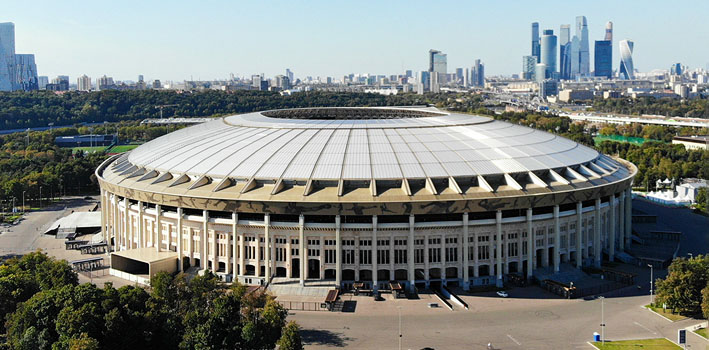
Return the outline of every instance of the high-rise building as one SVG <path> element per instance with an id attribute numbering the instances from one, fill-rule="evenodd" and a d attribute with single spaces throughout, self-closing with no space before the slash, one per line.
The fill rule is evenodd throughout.
<path id="1" fill-rule="evenodd" d="M 160 89 L 162 87 L 161 82 L 161 81 L 156 79 L 156 80 L 153 81 L 152 88 L 155 89 Z"/>
<path id="2" fill-rule="evenodd" d="M 531 55 L 535 57 L 537 62 L 535 63 L 539 63 L 541 55 L 540 52 L 541 47 L 540 47 L 539 24 L 538 22 L 534 22 L 532 23 L 531 38 Z"/>
<path id="3" fill-rule="evenodd" d="M 571 50 L 571 46 L 570 25 L 566 24 L 560 26 L 559 39 L 559 67 L 558 65 L 560 79 L 571 79 Z"/>
<path id="4" fill-rule="evenodd" d="M 68 91 L 69 89 L 69 77 L 65 75 L 60 75 L 51 80 L 51 84 L 47 84 L 46 88 L 47 90 L 58 91 Z"/>
<path id="5" fill-rule="evenodd" d="M 463 73 L 463 68 L 456 68 L 456 72 L 455 75 L 456 79 L 456 83 L 461 84 L 464 82 Z"/>
<path id="6" fill-rule="evenodd" d="M 15 35 L 14 24 L 10 22 L 0 23 L 0 91 L 29 90 L 35 90 L 39 87 L 36 67 L 34 55 L 30 54 L 15 54 Z"/>
<path id="7" fill-rule="evenodd" d="M 523 79 L 530 80 L 534 80 L 535 72 L 535 67 L 537 63 L 536 58 L 536 57 L 530 55 L 528 56 L 523 56 L 522 69 L 522 75 Z"/>
<path id="8" fill-rule="evenodd" d="M 594 48 L 594 76 L 599 77 L 612 78 L 612 41 L 608 40 L 596 40 Z"/>
<path id="9" fill-rule="evenodd" d="M 480 59 L 476 59 L 472 68 L 471 69 L 471 85 L 475 87 L 484 87 L 485 83 L 484 74 L 484 64 L 482 64 Z"/>
<path id="10" fill-rule="evenodd" d="M 681 63 L 675 63 L 677 64 L 673 64 L 670 69 L 670 75 L 682 75 L 683 70 L 682 69 Z"/>
<path id="11" fill-rule="evenodd" d="M 612 43 L 613 37 L 613 23 L 610 21 L 608 21 L 606 25 L 605 33 L 605 37 L 604 40 L 611 41 Z"/>
<path id="12" fill-rule="evenodd" d="M 588 76 L 590 72 L 590 59 L 588 34 L 587 21 L 585 16 L 578 16 L 576 19 L 576 31 L 573 39 L 572 37 L 571 54 L 571 71 L 572 79 L 581 76 Z"/>
<path id="13" fill-rule="evenodd" d="M 536 82 L 539 83 L 543 82 L 547 77 L 546 75 L 548 71 L 546 64 L 542 63 L 539 63 L 535 65 L 535 73 L 534 77 Z"/>
<path id="14" fill-rule="evenodd" d="M 294 82 L 294 74 L 288 67 L 286 70 L 286 76 L 291 84 Z"/>
<path id="15" fill-rule="evenodd" d="M 5 23 L 0 23 L 0 91 L 12 91 L 16 89 L 15 76 L 16 78 L 15 65 L 15 37 L 14 24 L 10 22 Z"/>
<path id="16" fill-rule="evenodd" d="M 549 78 L 553 78 L 556 72 L 557 62 L 557 37 L 553 34 L 553 30 L 548 29 L 543 31 L 543 34 L 541 40 L 541 63 L 546 65 L 547 72 L 544 74 Z"/>
<path id="17" fill-rule="evenodd" d="M 91 83 L 91 79 L 87 75 L 83 75 L 78 78 L 77 79 L 77 90 L 82 91 L 90 91 L 92 88 Z"/>
<path id="18" fill-rule="evenodd" d="M 621 61 L 620 59 L 619 76 L 622 79 L 630 80 L 634 79 L 634 68 L 632 56 L 634 42 L 626 39 L 619 42 Z"/>
<path id="19" fill-rule="evenodd" d="M 47 76 L 38 76 L 38 88 L 41 89 L 45 89 L 47 84 L 49 84 L 49 80 Z"/>
<path id="20" fill-rule="evenodd" d="M 16 85 L 14 89 L 27 91 L 39 89 L 37 71 L 34 54 L 15 54 L 15 64 L 16 76 L 15 81 Z"/>
<path id="21" fill-rule="evenodd" d="M 115 84 L 113 78 L 105 75 L 103 75 L 103 76 L 97 79 L 97 90 L 102 90 L 115 88 Z"/>
<path id="22" fill-rule="evenodd" d="M 433 72 L 445 74 L 447 73 L 447 55 L 442 53 L 442 52 L 437 50 L 431 49 L 429 52 L 429 72 Z"/>
<path id="23" fill-rule="evenodd" d="M 464 75 L 463 87 L 468 87 L 471 85 L 470 74 L 470 70 L 469 68 L 465 68 Z"/>

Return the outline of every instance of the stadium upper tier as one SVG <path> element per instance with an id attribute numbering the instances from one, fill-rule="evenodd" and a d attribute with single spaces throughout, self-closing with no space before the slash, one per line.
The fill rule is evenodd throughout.
<path id="1" fill-rule="evenodd" d="M 112 161 L 100 175 L 105 181 L 124 188 L 189 196 L 228 199 L 311 201 L 317 193 L 317 201 L 365 201 L 394 200 L 483 198 L 488 196 L 538 194 L 600 186 L 629 178 L 634 171 L 633 165 L 615 160 L 579 143 L 550 133 L 481 116 L 450 113 L 431 108 L 382 107 L 378 108 L 316 108 L 277 110 L 229 116 L 179 130 L 151 141 Z"/>

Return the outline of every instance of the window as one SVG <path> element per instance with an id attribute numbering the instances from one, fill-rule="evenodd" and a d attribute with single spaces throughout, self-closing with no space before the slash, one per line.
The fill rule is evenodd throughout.
<path id="1" fill-rule="evenodd" d="M 441 260 L 440 249 L 438 248 L 429 248 L 429 262 L 432 263 L 439 263 Z"/>
<path id="2" fill-rule="evenodd" d="M 299 239 L 291 239 L 291 244 L 294 245 L 298 245 L 299 243 Z"/>
<path id="3" fill-rule="evenodd" d="M 446 244 L 456 244 L 457 242 L 457 237 L 448 237 L 450 238 L 446 238 L 445 241 Z"/>
<path id="4" fill-rule="evenodd" d="M 416 249 L 414 250 L 415 258 L 415 263 L 418 264 L 422 264 L 425 262 L 424 257 L 424 249 Z"/>
<path id="5" fill-rule="evenodd" d="M 275 260 L 279 262 L 283 262 L 286 261 L 286 249 L 284 248 L 276 248 L 275 251 L 276 255 Z"/>
<path id="6" fill-rule="evenodd" d="M 292 248 L 291 251 L 291 255 L 294 256 L 299 256 L 299 249 L 297 248 Z"/>
<path id="7" fill-rule="evenodd" d="M 308 249 L 308 256 L 311 257 L 316 257 L 320 256 L 320 250 L 318 249 Z"/>
<path id="8" fill-rule="evenodd" d="M 398 239 L 393 242 L 395 242 L 394 245 L 397 246 L 406 246 L 407 244 L 407 240 L 405 239 Z"/>
<path id="9" fill-rule="evenodd" d="M 381 240 L 377 240 L 377 245 L 380 246 L 388 246 L 390 242 L 390 240 L 388 239 L 385 239 Z"/>
<path id="10" fill-rule="evenodd" d="M 346 249 L 348 250 L 343 250 L 342 253 L 343 263 L 346 264 L 354 264 L 355 262 L 355 251 L 350 249 Z"/>
<path id="11" fill-rule="evenodd" d="M 446 257 L 446 262 L 453 262 L 458 261 L 457 252 L 457 247 L 448 247 L 445 249 Z"/>
<path id="12" fill-rule="evenodd" d="M 371 250 L 360 250 L 360 264 L 366 265 L 370 265 L 372 263 L 371 254 Z"/>
<path id="13" fill-rule="evenodd" d="M 508 256 L 518 256 L 518 242 L 511 242 L 509 243 L 508 244 Z"/>
<path id="14" fill-rule="evenodd" d="M 429 238 L 429 245 L 440 245 L 441 243 L 441 239 L 439 238 Z"/>
<path id="15" fill-rule="evenodd" d="M 314 239 L 312 240 L 308 240 L 308 245 L 310 245 L 319 246 L 320 244 L 320 240 L 318 239 Z"/>
<path id="16" fill-rule="evenodd" d="M 371 240 L 360 240 L 359 243 L 360 246 L 371 246 Z"/>
<path id="17" fill-rule="evenodd" d="M 342 245 L 345 246 L 353 246 L 355 245 L 355 241 L 353 240 L 342 240 Z"/>
<path id="18" fill-rule="evenodd" d="M 415 243 L 413 243 L 417 246 L 421 246 L 425 245 L 425 240 L 423 239 L 415 239 Z"/>
<path id="19" fill-rule="evenodd" d="M 397 264 L 406 264 L 407 262 L 407 250 L 398 249 L 394 251 L 394 263 Z"/>
<path id="20" fill-rule="evenodd" d="M 325 249 L 325 263 L 328 264 L 334 264 L 336 261 L 336 250 L 331 249 L 327 249 L 326 251 Z"/>
<path id="21" fill-rule="evenodd" d="M 378 250 L 377 253 L 377 263 L 380 264 L 389 264 L 390 258 L 389 250 Z"/>
<path id="22" fill-rule="evenodd" d="M 325 245 L 328 246 L 335 246 L 336 244 L 336 240 L 325 240 Z"/>
<path id="23" fill-rule="evenodd" d="M 490 257 L 490 247 L 488 246 L 479 246 L 478 249 L 478 255 L 479 259 L 489 259 Z"/>

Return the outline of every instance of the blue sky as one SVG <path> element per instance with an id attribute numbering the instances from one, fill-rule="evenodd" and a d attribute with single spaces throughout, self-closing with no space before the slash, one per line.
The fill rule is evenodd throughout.
<path id="1" fill-rule="evenodd" d="M 139 73 L 148 79 L 177 80 L 227 78 L 230 72 L 242 77 L 261 72 L 271 76 L 290 68 L 298 76 L 340 76 L 349 73 L 397 74 L 406 69 L 425 70 L 427 66 L 427 51 L 432 47 L 447 53 L 449 71 L 471 65 L 476 57 L 484 60 L 487 75 L 520 73 L 522 56 L 530 52 L 530 22 L 539 21 L 541 29 L 553 29 L 556 35 L 561 24 L 572 24 L 576 15 L 587 16 L 592 50 L 593 40 L 603 39 L 605 21 L 614 21 L 614 70 L 618 65 L 617 41 L 628 38 L 635 41 L 635 67 L 642 71 L 658 68 L 666 69 L 676 61 L 693 67 L 705 67 L 709 62 L 709 27 L 706 15 L 709 11 L 709 1 L 668 2 L 664 1 L 542 1 L 308 1 L 227 1 L 207 0 L 193 1 L 107 0 L 82 1 L 74 0 L 4 0 L 0 20 L 15 22 L 17 53 L 35 53 L 40 76 L 70 75 L 72 81 L 83 73 L 93 78 L 106 74 L 115 78 L 136 80 Z"/>

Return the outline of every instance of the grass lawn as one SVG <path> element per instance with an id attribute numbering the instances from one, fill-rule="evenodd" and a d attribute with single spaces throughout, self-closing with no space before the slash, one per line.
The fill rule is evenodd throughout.
<path id="1" fill-rule="evenodd" d="M 603 141 L 624 142 L 628 142 L 637 145 L 641 145 L 645 142 L 650 141 L 664 142 L 660 140 L 647 139 L 636 137 L 627 137 L 620 135 L 599 135 L 594 137 L 594 141 L 595 145 L 599 144 Z"/>
<path id="2" fill-rule="evenodd" d="M 89 153 L 100 152 L 104 151 L 107 147 L 105 146 L 98 146 L 94 147 L 76 147 L 72 148 L 72 152 L 75 153 L 79 151 L 81 151 Z"/>
<path id="3" fill-rule="evenodd" d="M 636 349 L 668 350 L 681 349 L 681 347 L 664 338 L 659 338 L 655 339 L 630 340 L 616 341 L 606 341 L 604 346 L 601 342 L 594 342 L 593 345 L 599 349 L 604 350 L 613 350 Z"/>
<path id="4" fill-rule="evenodd" d="M 131 144 L 127 145 L 121 145 L 112 147 L 109 151 L 111 153 L 120 153 L 129 151 L 139 146 L 140 145 L 134 144 Z"/>
<path id="5" fill-rule="evenodd" d="M 707 328 L 702 328 L 697 330 L 696 329 L 695 333 L 705 338 L 709 339 L 709 332 Z"/>
<path id="6" fill-rule="evenodd" d="M 672 309 L 667 309 L 666 313 L 662 308 L 654 307 L 649 305 L 645 305 L 645 307 L 667 318 L 672 321 L 676 321 L 686 319 L 687 317 L 677 314 L 671 313 Z"/>

